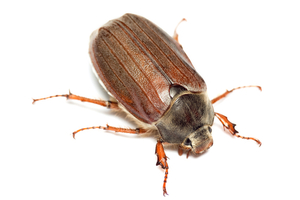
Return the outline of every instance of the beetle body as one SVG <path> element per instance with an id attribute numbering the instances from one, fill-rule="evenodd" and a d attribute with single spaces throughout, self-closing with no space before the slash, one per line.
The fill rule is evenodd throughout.
<path id="1" fill-rule="evenodd" d="M 119 18 L 110 21 L 91 35 L 91 39 L 89 52 L 93 66 L 100 80 L 110 94 L 135 118 L 140 121 L 157 127 L 162 140 L 169 143 L 176 144 L 182 144 L 186 140 L 187 136 L 203 125 L 212 125 L 214 115 L 212 107 L 206 95 L 206 85 L 203 79 L 195 70 L 189 59 L 182 49 L 178 42 L 150 21 L 142 17 L 131 14 L 126 14 Z M 204 115 L 209 109 L 209 119 Z"/>
<path id="2" fill-rule="evenodd" d="M 37 101 L 55 97 L 62 97 L 97 104 L 111 109 L 124 111 L 130 115 L 140 127 L 136 129 L 120 128 L 109 126 L 96 126 L 79 129 L 73 133 L 73 138 L 77 132 L 89 129 L 101 129 L 119 132 L 137 134 L 153 131 L 159 136 L 156 147 L 157 162 L 165 171 L 163 194 L 167 194 L 166 185 L 168 174 L 168 168 L 167 157 L 164 151 L 163 144 L 167 143 L 177 145 L 180 156 L 185 149 L 189 152 L 201 153 L 211 147 L 213 142 L 211 133 L 215 115 L 220 120 L 224 127 L 233 135 L 243 139 L 254 140 L 261 146 L 261 141 L 251 137 L 246 137 L 238 135 L 234 124 L 229 121 L 226 116 L 215 112 L 212 104 L 225 97 L 234 90 L 246 87 L 257 87 L 261 90 L 260 86 L 245 86 L 232 89 L 211 100 L 207 97 L 207 88 L 203 79 L 195 70 L 191 62 L 178 42 L 178 36 L 175 29 L 173 38 L 147 19 L 133 14 L 126 14 L 119 18 L 110 21 L 92 33 L 90 40 L 89 53 L 94 70 L 100 82 L 112 97 L 114 101 L 95 100 L 75 95 L 71 93 L 32 100 Z"/>

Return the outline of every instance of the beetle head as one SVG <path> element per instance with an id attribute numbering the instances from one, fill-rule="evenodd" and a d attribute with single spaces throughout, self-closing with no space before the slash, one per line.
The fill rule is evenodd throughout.
<path id="1" fill-rule="evenodd" d="M 192 132 L 190 135 L 189 134 L 181 145 L 184 149 L 189 149 L 198 154 L 201 153 L 202 153 L 208 149 L 213 145 L 213 141 L 212 134 L 211 135 L 212 130 L 210 126 L 209 125 L 205 125 Z"/>

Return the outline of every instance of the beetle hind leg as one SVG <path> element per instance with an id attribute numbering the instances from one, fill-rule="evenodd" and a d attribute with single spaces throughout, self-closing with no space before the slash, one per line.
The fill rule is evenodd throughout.
<path id="1" fill-rule="evenodd" d="M 249 137 L 241 136 L 237 134 L 238 132 L 235 128 L 236 124 L 233 123 L 229 121 L 227 117 L 219 113 L 216 113 L 215 111 L 215 116 L 220 120 L 222 124 L 224 129 L 226 128 L 232 135 L 243 139 L 252 140 L 256 141 L 259 145 L 260 147 L 262 143 L 257 139 L 252 137 Z"/>
<path id="2" fill-rule="evenodd" d="M 174 31 L 173 38 L 179 43 L 177 29 L 180 24 L 184 21 L 186 21 L 186 20 L 184 17 L 178 24 L 175 29 Z"/>
<path id="3" fill-rule="evenodd" d="M 163 187 L 163 196 L 168 195 L 166 189 L 166 184 L 168 176 L 168 172 L 169 166 L 168 168 L 167 158 L 168 158 L 165 153 L 164 150 L 162 143 L 160 140 L 158 140 L 156 145 L 156 149 L 155 153 L 157 156 L 157 161 L 156 165 L 160 165 L 164 170 L 165 168 L 165 173 Z"/>

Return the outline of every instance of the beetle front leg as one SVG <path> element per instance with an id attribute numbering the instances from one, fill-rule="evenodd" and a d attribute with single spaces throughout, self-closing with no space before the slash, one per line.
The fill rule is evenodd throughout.
<path id="1" fill-rule="evenodd" d="M 106 101 L 102 100 L 92 99 L 84 97 L 83 97 L 76 95 L 72 94 L 69 90 L 69 94 L 57 95 L 47 97 L 38 99 L 33 99 L 33 104 L 37 101 L 44 100 L 57 97 L 66 97 L 67 99 L 78 100 L 82 101 L 83 102 L 87 102 L 92 103 L 106 107 L 111 109 L 115 109 L 115 110 L 119 109 L 118 103 L 116 102 Z"/>
<path id="2" fill-rule="evenodd" d="M 164 150 L 162 143 L 160 140 L 158 140 L 156 146 L 155 154 L 157 155 L 157 161 L 156 166 L 159 165 L 164 169 L 165 169 L 165 174 L 163 186 L 163 194 L 165 197 L 166 193 L 168 196 L 166 189 L 166 184 L 168 176 L 168 172 L 169 166 L 168 168 L 167 158 L 168 158 L 165 153 Z"/>
<path id="3" fill-rule="evenodd" d="M 237 134 L 238 132 L 235 128 L 236 124 L 233 123 L 229 121 L 227 117 L 219 113 L 216 113 L 215 111 L 215 116 L 220 120 L 223 125 L 224 129 L 226 128 L 232 135 L 240 138 L 250 140 L 248 139 L 256 141 L 259 145 L 260 147 L 262 143 L 257 139 L 252 137 L 247 137 L 241 136 Z"/>
<path id="4" fill-rule="evenodd" d="M 250 86 L 246 86 L 238 87 L 228 91 L 229 90 L 225 90 L 227 91 L 217 97 L 211 100 L 212 105 L 213 104 L 223 98 L 224 98 L 229 94 L 235 90 L 249 87 L 257 87 L 261 92 L 262 90 L 263 89 L 259 86 L 251 85 Z"/>

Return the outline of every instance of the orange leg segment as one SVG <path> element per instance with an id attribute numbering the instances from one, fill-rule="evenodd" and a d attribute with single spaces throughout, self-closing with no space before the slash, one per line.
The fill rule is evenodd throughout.
<path id="1" fill-rule="evenodd" d="M 138 128 L 134 129 L 126 128 L 120 128 L 107 125 L 105 126 L 107 127 L 101 126 L 96 126 L 83 128 L 78 130 L 74 132 L 73 133 L 73 137 L 75 140 L 75 134 L 76 134 L 81 131 L 92 129 L 101 129 L 111 131 L 119 132 L 123 133 L 138 134 L 144 133 L 147 131 L 144 129 Z"/>
<path id="2" fill-rule="evenodd" d="M 229 94 L 235 90 L 249 87 L 257 87 L 261 92 L 262 90 L 263 89 L 259 86 L 251 85 L 250 86 L 246 86 L 238 87 L 228 91 L 229 90 L 225 90 L 227 91 L 217 97 L 211 100 L 212 105 L 213 104 L 221 99 L 225 97 Z"/>
<path id="3" fill-rule="evenodd" d="M 260 147 L 262 143 L 257 139 L 252 137 L 247 137 L 241 136 L 237 134 L 238 132 L 235 128 L 236 124 L 233 123 L 229 121 L 227 117 L 219 113 L 216 113 L 215 111 L 215 116 L 220 120 L 223 125 L 224 129 L 226 128 L 232 135 L 243 139 L 252 140 L 256 141 L 259 145 Z"/>
<path id="4" fill-rule="evenodd" d="M 175 29 L 174 32 L 173 38 L 179 43 L 177 30 L 178 26 L 184 21 L 186 21 L 186 20 L 184 17 L 178 24 Z"/>
<path id="5" fill-rule="evenodd" d="M 163 196 L 168 195 L 166 189 L 166 184 L 168 176 L 168 172 L 169 166 L 168 168 L 167 158 L 168 158 L 165 153 L 164 150 L 162 143 L 159 139 L 157 142 L 155 154 L 157 155 L 157 161 L 156 166 L 159 165 L 164 169 L 165 169 L 165 174 L 163 186 Z"/>
<path id="6" fill-rule="evenodd" d="M 106 101 L 102 100 L 92 99 L 72 94 L 69 90 L 69 94 L 57 95 L 47 97 L 38 99 L 33 99 L 33 104 L 37 101 L 44 100 L 57 97 L 64 97 L 68 99 L 77 100 L 84 102 L 94 103 L 95 104 L 106 107 L 112 109 L 118 110 L 119 108 L 118 103 L 116 102 Z M 105 126 L 96 126 L 83 128 L 73 132 L 73 137 L 75 140 L 75 134 L 76 134 L 81 131 L 85 130 L 94 129 L 100 129 L 118 132 L 136 134 L 145 133 L 147 130 L 139 128 L 134 129 L 126 128 L 120 128 L 107 125 Z"/>
<path id="7" fill-rule="evenodd" d="M 92 103 L 109 108 L 114 109 L 119 109 L 118 104 L 117 102 L 106 101 L 102 100 L 92 99 L 84 97 L 83 97 L 76 95 L 72 94 L 69 90 L 69 94 L 57 95 L 47 97 L 38 99 L 33 99 L 33 104 L 37 101 L 44 100 L 57 97 L 66 97 L 67 99 L 78 100 L 82 101 L 83 102 L 87 102 Z"/>

